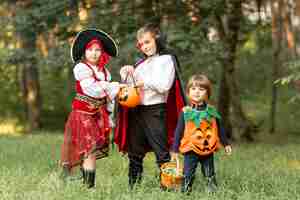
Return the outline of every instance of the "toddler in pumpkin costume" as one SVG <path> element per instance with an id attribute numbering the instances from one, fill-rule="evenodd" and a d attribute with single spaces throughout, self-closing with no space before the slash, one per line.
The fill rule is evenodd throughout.
<path id="1" fill-rule="evenodd" d="M 220 122 L 221 118 L 219 114 L 212 105 L 208 104 L 208 100 L 211 94 L 211 84 L 208 78 L 204 75 L 193 75 L 188 82 L 186 90 L 189 101 L 189 106 L 185 106 L 180 114 L 175 133 L 175 139 L 172 148 L 171 156 L 173 160 L 178 158 L 178 151 L 184 155 L 184 167 L 183 171 L 184 175 L 184 180 L 181 187 L 182 192 L 190 192 L 195 176 L 196 169 L 199 162 L 201 163 L 201 167 L 202 173 L 207 180 L 207 188 L 208 192 L 212 192 L 216 191 L 217 187 L 214 164 L 214 153 L 220 146 L 220 142 L 225 148 L 226 154 L 231 154 L 231 148 L 223 128 L 222 127 Z"/>

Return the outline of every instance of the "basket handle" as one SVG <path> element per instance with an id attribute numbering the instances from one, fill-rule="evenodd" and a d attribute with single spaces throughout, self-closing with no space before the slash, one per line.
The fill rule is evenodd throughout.
<path id="1" fill-rule="evenodd" d="M 127 82 L 129 76 L 131 79 L 132 79 L 134 87 L 136 86 L 136 81 L 133 75 L 134 74 L 130 72 L 128 73 L 127 73 L 125 78 L 124 81 L 125 82 Z"/>
<path id="2" fill-rule="evenodd" d="M 137 84 L 136 86 L 136 81 L 134 77 L 133 73 L 127 73 L 126 77 L 125 78 L 124 82 L 127 82 L 129 76 L 132 80 L 133 82 L 133 87 L 136 91 L 136 92 L 139 96 L 139 92 Z"/>
<path id="3" fill-rule="evenodd" d="M 178 157 L 176 159 L 176 176 L 179 176 L 180 163 Z"/>

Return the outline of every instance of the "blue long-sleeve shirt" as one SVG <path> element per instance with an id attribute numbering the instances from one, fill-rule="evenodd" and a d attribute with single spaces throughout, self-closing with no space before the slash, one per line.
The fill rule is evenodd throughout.
<path id="1" fill-rule="evenodd" d="M 179 150 L 180 142 L 183 136 L 185 129 L 184 113 L 185 112 L 181 111 L 177 124 L 174 135 L 174 141 L 173 145 L 171 149 L 174 152 L 179 152 Z M 225 130 L 221 123 L 221 119 L 220 121 L 217 117 L 216 119 L 217 125 L 219 132 L 218 130 L 219 137 L 221 142 L 224 146 L 229 145 L 229 142 L 225 132 Z M 208 104 L 203 104 L 199 106 L 196 108 L 193 109 L 201 110 L 205 110 L 207 105 Z"/>

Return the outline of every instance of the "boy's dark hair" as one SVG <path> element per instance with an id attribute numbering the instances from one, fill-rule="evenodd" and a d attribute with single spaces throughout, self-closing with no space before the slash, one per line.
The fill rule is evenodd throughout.
<path id="1" fill-rule="evenodd" d="M 212 86 L 210 81 L 207 76 L 206 76 L 202 74 L 197 74 L 192 76 L 191 76 L 189 80 L 188 81 L 186 88 L 186 92 L 189 93 L 189 89 L 193 86 L 198 86 L 206 89 L 207 90 L 208 98 L 210 98 L 212 90 L 211 88 Z"/>
<path id="2" fill-rule="evenodd" d="M 137 38 L 138 38 L 143 34 L 147 32 L 149 32 L 153 34 L 155 38 L 156 42 L 157 48 L 158 53 L 160 53 L 164 50 L 166 49 L 166 35 L 161 32 L 159 25 L 153 23 L 149 23 L 141 27 L 137 32 Z"/>

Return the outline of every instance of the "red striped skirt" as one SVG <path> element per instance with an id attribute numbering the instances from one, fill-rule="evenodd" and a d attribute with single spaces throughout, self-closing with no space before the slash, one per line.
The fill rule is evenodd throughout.
<path id="1" fill-rule="evenodd" d="M 101 111 L 95 114 L 91 114 L 80 111 L 74 110 L 70 113 L 67 122 L 65 126 L 64 139 L 62 146 L 61 165 L 67 165 L 72 168 L 78 165 L 82 164 L 83 160 L 91 154 L 96 155 L 96 159 L 99 159 L 108 156 L 109 144 L 109 135 L 110 131 L 108 123 L 108 114 L 103 108 Z"/>

